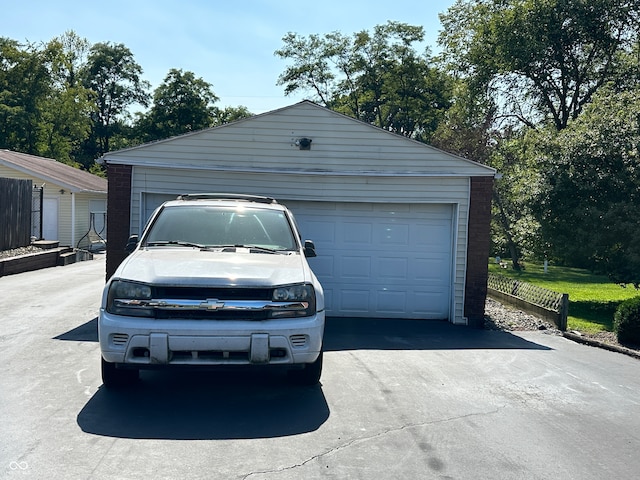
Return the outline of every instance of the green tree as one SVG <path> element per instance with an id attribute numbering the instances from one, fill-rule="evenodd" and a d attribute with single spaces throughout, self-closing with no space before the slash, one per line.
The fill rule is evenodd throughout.
<path id="1" fill-rule="evenodd" d="M 48 61 L 46 52 L 32 44 L 23 45 L 14 40 L 6 38 L 0 38 L 0 147 L 36 155 L 40 154 L 38 150 L 40 130 L 42 123 L 42 105 L 50 95 L 51 89 L 49 70 L 47 66 Z"/>
<path id="2" fill-rule="evenodd" d="M 638 214 L 640 205 L 640 88 L 618 93 L 613 87 L 598 92 L 577 120 L 573 121 L 557 136 L 551 136 L 542 145 L 544 168 L 548 171 L 544 188 L 536 201 L 531 204 L 536 207 L 544 237 L 549 243 L 550 254 L 564 263 L 606 272 L 614 282 L 640 284 L 640 218 Z"/>
<path id="3" fill-rule="evenodd" d="M 149 101 L 148 90 L 151 84 L 141 78 L 142 68 L 137 64 L 131 51 L 124 44 L 113 44 L 108 42 L 94 44 L 90 49 L 85 66 L 82 71 L 83 85 L 95 93 L 96 111 L 91 115 L 92 123 L 92 135 L 90 141 L 86 144 L 85 155 L 94 158 L 110 150 L 112 137 L 121 133 L 126 126 L 130 108 L 137 104 L 146 107 Z"/>
<path id="4" fill-rule="evenodd" d="M 138 127 L 143 130 L 143 137 L 145 141 L 156 140 L 210 127 L 214 123 L 215 117 L 214 103 L 219 100 L 213 91 L 212 85 L 197 77 L 191 72 L 175 69 L 171 69 L 161 84 L 154 92 L 152 105 L 148 113 L 138 120 Z"/>
<path id="5" fill-rule="evenodd" d="M 82 85 L 79 74 L 85 62 L 90 46 L 87 40 L 79 37 L 72 30 L 52 40 L 45 46 L 50 58 L 50 94 L 43 106 L 43 122 L 41 132 L 41 144 L 38 154 L 77 166 L 77 160 L 83 160 L 81 148 L 91 133 L 91 115 L 95 110 L 95 98 L 92 92 Z M 91 163 L 82 165 L 89 169 L 94 159 L 89 159 Z"/>
<path id="6" fill-rule="evenodd" d="M 428 140 L 451 103 L 451 80 L 434 66 L 428 51 L 418 54 L 414 45 L 424 40 L 423 28 L 396 22 L 389 22 L 375 27 L 373 32 L 361 31 L 351 37 L 335 32 L 321 36 L 316 34 L 305 37 L 290 33 L 283 38 L 284 46 L 274 53 L 281 58 L 292 61 L 279 78 L 278 85 L 285 85 L 285 94 L 301 91 L 311 92 L 311 98 L 328 107 L 393 132 L 422 140 Z"/>
<path id="7" fill-rule="evenodd" d="M 601 86 L 626 70 L 623 52 L 630 52 L 637 43 L 640 0 L 458 0 L 441 18 L 443 26 L 439 40 L 450 68 L 472 79 L 480 90 L 491 89 L 502 105 L 504 117 L 516 119 L 532 128 L 549 119 L 558 131 L 563 129 L 571 119 L 575 119 Z"/>
<path id="8" fill-rule="evenodd" d="M 219 126 L 224 124 L 234 122 L 246 118 L 253 116 L 253 114 L 249 111 L 247 107 L 243 106 L 239 106 L 235 107 L 231 106 L 226 106 L 228 107 L 222 108 L 214 107 L 213 112 L 214 119 L 213 126 Z"/>
<path id="9" fill-rule="evenodd" d="M 541 229 L 534 208 L 539 200 L 537 189 L 550 173 L 550 166 L 539 160 L 542 156 L 538 147 L 553 138 L 573 120 L 578 119 L 600 89 L 608 82 L 614 82 L 616 91 L 621 92 L 638 83 L 638 28 L 639 0 L 543 0 L 458 0 L 441 18 L 443 26 L 439 41 L 443 49 L 442 60 L 452 75 L 469 90 L 464 97 L 456 96 L 454 105 L 436 136 L 437 141 L 447 141 L 459 151 L 482 154 L 484 146 L 488 164 L 498 169 L 504 178 L 495 183 L 494 200 L 493 238 L 498 248 L 508 250 L 513 259 L 533 252 L 542 256 L 548 249 L 544 244 L 555 240 L 544 237 L 552 232 L 549 228 Z M 490 112 L 484 125 L 474 113 Z M 489 107 L 477 109 L 475 99 Z M 466 109 L 471 112 L 468 116 L 458 114 Z"/>

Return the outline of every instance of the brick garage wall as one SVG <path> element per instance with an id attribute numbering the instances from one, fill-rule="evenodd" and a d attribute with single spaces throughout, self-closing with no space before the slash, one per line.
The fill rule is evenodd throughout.
<path id="1" fill-rule="evenodd" d="M 109 279 L 127 255 L 125 249 L 129 236 L 130 215 L 131 203 L 131 185 L 132 167 L 129 165 L 115 165 L 107 164 L 108 189 L 107 210 L 107 237 L 108 239 L 106 251 L 106 278 Z"/>
<path id="2" fill-rule="evenodd" d="M 482 328 L 484 323 L 484 313 L 487 290 L 488 268 L 488 261 L 490 250 L 490 230 L 493 177 L 471 177 L 471 186 L 468 234 L 467 268 L 466 277 L 464 315 L 468 318 L 470 327 Z"/>

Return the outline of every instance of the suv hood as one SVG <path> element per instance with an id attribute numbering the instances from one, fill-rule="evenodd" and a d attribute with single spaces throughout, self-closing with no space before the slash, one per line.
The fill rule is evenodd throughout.
<path id="1" fill-rule="evenodd" d="M 115 273 L 113 277 L 152 284 L 200 286 L 274 286 L 307 282 L 311 281 L 309 268 L 303 255 L 297 253 L 285 255 L 281 254 L 247 253 L 204 251 L 182 247 L 144 250 L 136 250 L 123 262 Z"/>

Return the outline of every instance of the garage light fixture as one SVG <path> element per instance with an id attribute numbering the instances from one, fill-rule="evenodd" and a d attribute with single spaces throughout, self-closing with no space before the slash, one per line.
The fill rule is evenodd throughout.
<path id="1" fill-rule="evenodd" d="M 299 138 L 295 141 L 295 145 L 301 150 L 310 150 L 311 148 L 312 139 L 304 137 L 300 138 Z"/>

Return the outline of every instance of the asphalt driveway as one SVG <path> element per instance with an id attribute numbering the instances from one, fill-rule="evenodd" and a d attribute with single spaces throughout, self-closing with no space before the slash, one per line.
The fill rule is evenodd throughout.
<path id="1" fill-rule="evenodd" d="M 474 330 L 441 322 L 353 319 L 330 319 L 327 323 L 325 365 L 321 387 L 290 387 L 281 374 L 260 371 L 191 373 L 142 372 L 140 385 L 130 391 L 113 393 L 102 389 L 95 319 L 104 278 L 104 258 L 88 262 L 0 278 L 0 478 L 134 479 L 148 478 L 257 479 L 346 478 L 568 479 L 636 478 L 640 469 L 640 361 L 627 356 L 574 343 L 564 338 L 539 332 L 512 333 Z"/>

